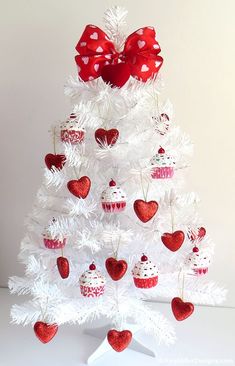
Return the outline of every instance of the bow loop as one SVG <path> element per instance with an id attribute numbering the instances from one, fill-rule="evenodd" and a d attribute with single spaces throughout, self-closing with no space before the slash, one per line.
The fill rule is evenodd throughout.
<path id="1" fill-rule="evenodd" d="M 86 81 L 95 79 L 102 75 L 102 69 L 106 66 L 116 64 L 121 61 L 129 65 L 132 76 L 141 81 L 145 82 L 150 78 L 157 74 L 163 62 L 163 58 L 159 54 L 161 50 L 156 38 L 156 34 L 153 27 L 144 27 L 137 30 L 127 37 L 123 51 L 119 53 L 116 50 L 114 45 L 105 32 L 98 27 L 93 25 L 87 25 L 76 47 L 77 52 L 79 53 L 75 58 L 78 68 L 78 73 L 82 80 Z"/>

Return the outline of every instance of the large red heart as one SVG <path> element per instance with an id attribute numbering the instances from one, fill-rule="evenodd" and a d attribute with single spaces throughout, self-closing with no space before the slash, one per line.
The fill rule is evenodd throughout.
<path id="1" fill-rule="evenodd" d="M 116 63 L 118 64 L 111 65 L 107 65 L 103 67 L 101 72 L 101 76 L 105 83 L 110 84 L 111 84 L 111 87 L 117 87 L 119 88 L 123 86 L 128 80 L 131 74 L 129 65 L 125 63 Z"/>
<path id="2" fill-rule="evenodd" d="M 117 129 L 113 129 L 107 130 L 100 128 L 95 131 L 95 138 L 97 142 L 100 146 L 107 144 L 109 146 L 113 146 L 116 142 L 119 136 L 119 132 Z"/>
<path id="3" fill-rule="evenodd" d="M 51 170 L 53 168 L 57 168 L 55 169 L 61 170 L 63 167 L 66 161 L 66 159 L 65 155 L 61 154 L 52 154 L 50 153 L 45 156 L 45 163 L 48 169 Z"/>
<path id="4" fill-rule="evenodd" d="M 69 262 L 67 258 L 63 257 L 58 257 L 57 260 L 57 267 L 60 274 L 63 279 L 68 278 L 69 274 Z"/>
<path id="5" fill-rule="evenodd" d="M 178 250 L 182 245 L 184 241 L 185 237 L 184 232 L 182 231 L 176 231 L 173 233 L 164 233 L 161 237 L 161 239 L 164 245 L 170 250 L 174 252 Z"/>
<path id="6" fill-rule="evenodd" d="M 179 321 L 185 320 L 187 318 L 192 314 L 194 310 L 194 306 L 192 303 L 188 302 L 184 302 L 181 298 L 177 297 L 176 297 L 172 299 L 171 303 L 172 311 L 176 319 Z"/>
<path id="7" fill-rule="evenodd" d="M 141 221 L 145 223 L 149 221 L 156 213 L 158 209 L 158 203 L 155 201 L 151 201 L 147 202 L 139 199 L 134 202 L 134 210 L 137 216 Z"/>
<path id="8" fill-rule="evenodd" d="M 127 348 L 130 343 L 132 339 L 132 335 L 131 331 L 128 330 L 118 331 L 114 329 L 113 329 L 108 332 L 107 337 L 108 341 L 111 346 L 116 352 L 120 352 Z"/>
<path id="9" fill-rule="evenodd" d="M 39 321 L 35 323 L 34 327 L 34 331 L 38 339 L 43 343 L 48 343 L 56 334 L 58 330 L 58 325 L 56 324 L 49 324 Z"/>
<path id="10" fill-rule="evenodd" d="M 85 176 L 84 176 L 77 180 L 72 180 L 67 183 L 67 186 L 70 192 L 75 196 L 79 198 L 86 198 L 90 190 L 91 184 L 89 177 Z"/>
<path id="11" fill-rule="evenodd" d="M 126 261 L 124 260 L 118 260 L 112 257 L 108 258 L 107 257 L 105 264 L 107 271 L 112 279 L 115 281 L 117 281 L 121 279 L 125 274 L 128 266 Z"/>

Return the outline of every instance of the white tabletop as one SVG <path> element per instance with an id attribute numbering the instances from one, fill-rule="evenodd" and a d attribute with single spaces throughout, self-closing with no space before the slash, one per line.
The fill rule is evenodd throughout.
<path id="1" fill-rule="evenodd" d="M 140 366 L 147 365 L 162 365 L 166 366 L 179 365 L 235 365 L 235 336 L 234 332 L 235 320 L 235 309 L 229 308 L 195 307 L 195 312 L 191 317 L 182 322 L 177 322 L 172 316 L 169 304 L 153 304 L 160 310 L 172 321 L 175 327 L 178 338 L 174 346 L 156 346 L 153 339 L 143 333 L 138 336 L 143 340 L 145 344 L 155 349 L 157 353 L 157 358 L 153 358 L 127 349 L 121 353 L 117 353 L 112 350 L 94 363 L 94 366 L 104 366 L 131 365 Z M 83 328 L 76 326 L 61 326 L 55 338 L 50 343 L 43 345 L 35 336 L 33 330 L 30 326 L 23 327 L 9 324 L 9 309 L 12 304 L 24 301 L 24 297 L 10 296 L 7 289 L 0 289 L 0 302 L 1 306 L 0 317 L 0 366 L 77 366 L 84 365 L 88 356 L 94 351 L 99 343 L 98 340 L 82 333 Z"/>

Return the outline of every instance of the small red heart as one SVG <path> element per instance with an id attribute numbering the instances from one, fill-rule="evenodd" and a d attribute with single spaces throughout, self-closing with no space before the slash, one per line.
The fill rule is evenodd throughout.
<path id="1" fill-rule="evenodd" d="M 128 347 L 132 339 L 132 335 L 131 331 L 128 330 L 118 331 L 114 329 L 113 329 L 108 332 L 107 337 L 109 343 L 113 349 L 117 352 L 121 352 Z"/>
<path id="2" fill-rule="evenodd" d="M 182 245 L 184 241 L 185 237 L 184 232 L 182 231 L 176 231 L 173 233 L 164 233 L 161 237 L 161 239 L 164 245 L 170 250 L 174 252 L 178 250 Z"/>
<path id="3" fill-rule="evenodd" d="M 56 334 L 58 330 L 58 325 L 56 324 L 49 324 L 39 321 L 35 323 L 34 327 L 34 331 L 38 339 L 43 343 L 48 343 Z"/>
<path id="4" fill-rule="evenodd" d="M 119 136 L 119 132 L 117 129 L 113 129 L 107 130 L 100 128 L 95 131 L 95 138 L 97 142 L 100 146 L 107 144 L 109 146 L 113 146 L 116 142 Z"/>
<path id="5" fill-rule="evenodd" d="M 145 223 L 149 221 L 156 213 L 158 209 L 158 203 L 155 201 L 151 201 L 147 202 L 139 199 L 134 202 L 134 210 L 137 216 L 141 221 Z"/>
<path id="6" fill-rule="evenodd" d="M 200 227 L 198 230 L 198 236 L 201 240 L 206 234 L 206 229 L 204 227 Z"/>
<path id="7" fill-rule="evenodd" d="M 116 63 L 118 64 L 111 65 L 107 65 L 103 67 L 101 72 L 101 76 L 105 83 L 110 84 L 111 84 L 111 87 L 116 87 L 120 88 L 121 87 L 127 82 L 130 77 L 131 73 L 129 65 L 125 63 Z"/>
<path id="8" fill-rule="evenodd" d="M 114 258 L 110 257 L 111 258 L 106 259 L 105 265 L 108 273 L 113 280 L 116 281 L 120 280 L 125 274 L 128 266 L 126 261 L 124 260 L 118 260 Z"/>
<path id="9" fill-rule="evenodd" d="M 57 267 L 60 274 L 63 279 L 68 278 L 70 270 L 69 266 L 69 262 L 67 258 L 63 257 L 58 257 L 57 260 Z"/>
<path id="10" fill-rule="evenodd" d="M 79 198 L 86 198 L 90 190 L 91 184 L 89 177 L 85 176 L 84 176 L 77 180 L 72 180 L 67 183 L 68 190 L 75 196 Z"/>
<path id="11" fill-rule="evenodd" d="M 176 297 L 172 299 L 171 303 L 172 311 L 176 319 L 179 321 L 185 320 L 187 318 L 192 314 L 194 310 L 194 306 L 192 303 L 188 302 L 184 302 L 181 298 L 177 297 Z"/>
<path id="12" fill-rule="evenodd" d="M 53 168 L 57 168 L 55 169 L 61 170 L 63 167 L 66 161 L 66 159 L 65 155 L 61 154 L 52 154 L 50 153 L 45 156 L 45 163 L 48 169 L 51 170 Z"/>

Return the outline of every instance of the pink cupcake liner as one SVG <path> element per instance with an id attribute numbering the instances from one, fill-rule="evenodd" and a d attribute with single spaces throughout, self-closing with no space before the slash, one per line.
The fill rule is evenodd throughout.
<path id="1" fill-rule="evenodd" d="M 172 177 L 174 174 L 174 168 L 172 167 L 157 167 L 159 168 L 154 168 L 151 175 L 153 179 L 159 179 L 172 178 Z"/>
<path id="2" fill-rule="evenodd" d="M 84 131 L 66 130 L 61 130 L 61 141 L 64 142 L 70 142 L 72 144 L 81 143 L 84 139 Z"/>
<path id="3" fill-rule="evenodd" d="M 204 267 L 206 268 L 201 268 L 193 269 L 194 272 L 196 276 L 201 276 L 207 274 L 208 270 L 208 267 Z"/>
<path id="4" fill-rule="evenodd" d="M 50 239 L 44 238 L 43 241 L 44 239 L 44 244 L 46 248 L 51 249 L 60 249 L 64 247 L 66 243 L 66 239 L 63 239 L 63 241 L 61 241 L 57 239 Z"/>
<path id="5" fill-rule="evenodd" d="M 150 288 L 156 286 L 158 282 L 158 276 L 156 276 L 154 277 L 145 279 L 133 277 L 134 279 L 135 286 L 139 288 Z"/>
<path id="6" fill-rule="evenodd" d="M 103 285 L 97 287 L 93 287 L 80 285 L 81 294 L 86 297 L 98 297 L 102 295 L 103 295 L 105 286 Z"/>
<path id="7" fill-rule="evenodd" d="M 102 202 L 102 207 L 105 212 L 120 212 L 124 210 L 126 206 L 126 202 L 122 201 L 120 202 Z"/>

